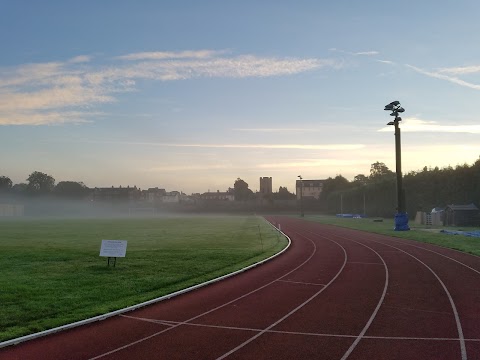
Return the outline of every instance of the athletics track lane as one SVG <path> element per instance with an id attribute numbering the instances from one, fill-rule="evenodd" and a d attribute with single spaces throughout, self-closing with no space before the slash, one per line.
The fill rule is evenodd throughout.
<path id="1" fill-rule="evenodd" d="M 480 274 L 473 270 L 480 268 L 478 258 L 433 247 L 422 249 L 425 245 L 349 230 L 336 228 L 290 218 L 269 218 L 273 222 L 280 221 L 282 228 L 292 239 L 292 248 L 275 260 L 235 277 L 179 297 L 108 320 L 0 350 L 0 359 L 87 359 L 91 358 L 114 359 L 206 359 L 225 358 L 256 359 L 426 359 L 474 359 L 480 354 L 478 296 Z M 459 335 L 452 302 L 460 320 L 463 340 Z"/>

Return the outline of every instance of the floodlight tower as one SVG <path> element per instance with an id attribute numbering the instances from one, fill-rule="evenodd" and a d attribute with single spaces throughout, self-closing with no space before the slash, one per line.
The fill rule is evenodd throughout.
<path id="1" fill-rule="evenodd" d="M 394 125 L 395 129 L 395 142 L 396 164 L 396 174 L 397 196 L 397 212 L 395 216 L 395 231 L 401 231 L 410 230 L 408 223 L 408 215 L 406 211 L 405 193 L 403 187 L 401 164 L 401 139 L 399 123 L 402 119 L 397 114 L 402 113 L 406 110 L 400 106 L 400 101 L 393 101 L 385 106 L 384 110 L 391 111 L 390 116 L 394 116 L 394 120 L 389 122 L 387 125 Z"/>
<path id="2" fill-rule="evenodd" d="M 303 179 L 301 175 L 298 175 L 300 176 L 296 176 L 300 179 L 300 213 L 301 217 L 304 217 L 303 200 Z"/>

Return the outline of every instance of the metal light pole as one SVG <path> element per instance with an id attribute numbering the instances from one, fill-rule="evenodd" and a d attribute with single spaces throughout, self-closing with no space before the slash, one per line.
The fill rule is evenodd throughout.
<path id="1" fill-rule="evenodd" d="M 301 175 L 298 175 L 300 176 L 296 176 L 300 179 L 300 205 L 301 217 L 304 217 L 303 200 L 303 179 Z"/>
<path id="2" fill-rule="evenodd" d="M 399 123 L 402 119 L 397 114 L 402 113 L 406 110 L 400 106 L 400 101 L 394 101 L 385 106 L 384 110 L 391 111 L 390 115 L 395 117 L 393 121 L 390 122 L 386 125 L 394 125 L 395 129 L 395 142 L 396 164 L 397 201 L 397 212 L 395 216 L 395 231 L 401 231 L 410 230 L 408 223 L 408 215 L 406 211 L 405 193 L 403 187 L 403 183 L 401 167 L 401 139 Z"/>

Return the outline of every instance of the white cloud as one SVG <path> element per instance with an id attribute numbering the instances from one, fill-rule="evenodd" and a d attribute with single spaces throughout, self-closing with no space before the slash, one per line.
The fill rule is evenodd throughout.
<path id="1" fill-rule="evenodd" d="M 364 51 L 362 52 L 358 52 L 354 53 L 354 55 L 367 56 L 372 56 L 377 55 L 380 53 L 377 51 Z"/>
<path id="2" fill-rule="evenodd" d="M 480 125 L 473 124 L 471 125 L 441 125 L 434 121 L 429 121 L 420 119 L 413 117 L 408 118 L 404 118 L 401 123 L 401 132 L 417 132 L 440 133 L 463 133 L 480 134 Z M 377 131 L 381 132 L 391 132 L 393 127 L 388 126 Z"/>
<path id="3" fill-rule="evenodd" d="M 356 52 L 348 51 L 336 48 L 329 48 L 328 50 L 332 52 L 337 52 L 350 55 L 357 56 L 374 56 L 379 54 L 379 52 L 377 51 L 372 50 L 368 51 L 362 51 Z"/>
<path id="4" fill-rule="evenodd" d="M 0 114 L 0 125 L 51 125 L 68 123 L 72 123 L 77 124 L 91 122 L 85 118 L 89 115 L 84 113 L 78 112 L 48 112 L 44 113 L 40 112 L 34 113 L 22 113 L 24 114 L 16 113 L 15 118 L 9 117 L 5 117 Z"/>
<path id="5" fill-rule="evenodd" d="M 449 68 L 443 68 L 439 69 L 439 73 L 444 73 L 456 75 L 462 75 L 467 74 L 476 73 L 480 72 L 480 64 L 476 66 L 455 67 Z"/>
<path id="6" fill-rule="evenodd" d="M 83 63 L 91 61 L 91 57 L 87 55 L 81 55 L 70 59 L 68 62 L 71 63 Z"/>
<path id="7" fill-rule="evenodd" d="M 414 66 L 410 65 L 407 64 L 406 66 L 415 71 L 419 73 L 430 77 L 448 81 L 464 87 L 471 88 L 476 90 L 480 90 L 480 85 L 467 82 L 458 78 L 449 76 L 436 72 L 432 72 L 421 69 Z"/>
<path id="8" fill-rule="evenodd" d="M 72 118 L 67 115 L 73 111 L 82 112 L 84 108 L 89 108 L 103 103 L 116 101 L 115 94 L 119 92 L 134 91 L 137 80 L 142 79 L 161 81 L 181 80 L 204 77 L 236 78 L 288 76 L 325 67 L 338 68 L 342 65 L 332 60 L 312 58 L 283 58 L 261 57 L 252 55 L 226 56 L 227 51 L 202 50 L 198 51 L 166 52 L 144 52 L 130 54 L 118 57 L 109 66 L 93 66 L 89 56 L 81 55 L 64 62 L 54 62 L 39 64 L 29 64 L 7 68 L 0 68 L 0 117 L 3 124 L 35 124 L 54 123 L 57 118 L 59 123 L 69 122 Z M 64 118 L 45 114 L 46 109 L 52 114 L 67 114 Z M 43 120 L 25 122 L 27 116 Z M 118 63 L 118 59 L 130 61 Z"/>
<path id="9" fill-rule="evenodd" d="M 322 131 L 324 130 L 317 129 L 297 128 L 234 128 L 233 131 L 248 132 L 259 132 L 263 133 L 268 132 L 315 132 Z"/>
<path id="10" fill-rule="evenodd" d="M 316 150 L 356 150 L 361 149 L 366 146 L 362 144 L 327 144 L 323 145 L 301 144 L 169 144 L 163 143 L 155 144 L 155 143 L 151 145 L 170 147 L 186 147 L 209 148 L 221 148 L 244 149 L 285 149 Z"/>
<path id="11" fill-rule="evenodd" d="M 119 59 L 136 61 L 141 60 L 155 60 L 178 59 L 193 58 L 202 59 L 211 58 L 226 53 L 226 51 L 204 50 L 198 50 L 194 51 L 167 52 L 145 52 L 133 53 L 116 57 Z"/>
<path id="12" fill-rule="evenodd" d="M 368 165 L 371 163 L 367 160 L 361 160 L 354 158 L 349 159 L 324 159 L 310 160 L 287 162 L 257 164 L 256 168 L 263 169 L 281 169 L 304 168 L 316 168 L 325 166 L 334 167 L 338 168 L 344 166 L 357 166 L 361 164 Z"/>
<path id="13" fill-rule="evenodd" d="M 158 172 L 181 171 L 199 171 L 216 170 L 229 169 L 233 166 L 221 165 L 190 165 L 188 164 L 184 165 L 180 165 L 168 165 L 153 167 L 146 170 L 148 172 Z"/>
<path id="14" fill-rule="evenodd" d="M 331 60 L 311 59 L 290 59 L 262 58 L 250 55 L 237 56 L 239 57 L 225 58 L 197 59 L 162 61 L 149 61 L 137 63 L 124 67 L 117 68 L 98 73 L 97 76 L 103 77 L 108 79 L 129 78 L 141 78 L 164 81 L 182 80 L 201 77 L 241 78 L 250 77 L 265 77 L 291 75 L 324 67 L 339 67 L 337 63 Z"/>
<path id="15" fill-rule="evenodd" d="M 9 89 L 13 87 L 24 86 L 35 86 L 48 84 L 53 79 L 63 74 L 63 63 L 52 62 L 48 63 L 34 64 L 27 64 L 16 67 L 0 68 L 0 89 Z"/>
<path id="16" fill-rule="evenodd" d="M 113 101 L 112 97 L 103 94 L 97 89 L 80 86 L 65 86 L 49 88 L 34 92 L 16 93 L 12 93 L 2 94 L 0 101 L 0 114 L 7 113 L 14 114 L 20 110 L 25 111 L 30 111 L 50 109 L 60 109 L 66 107 L 72 107 L 86 105 L 93 103 L 100 103 Z"/>
<path id="17" fill-rule="evenodd" d="M 384 60 L 376 59 L 375 61 L 386 64 L 393 65 L 395 64 L 395 62 L 388 60 Z"/>
<path id="18" fill-rule="evenodd" d="M 321 145 L 313 144 L 208 144 L 186 143 L 167 143 L 145 142 L 117 141 L 103 140 L 84 140 L 80 142 L 91 143 L 124 145 L 141 146 L 152 146 L 163 147 L 186 148 L 224 149 L 277 149 L 281 150 L 284 149 L 297 150 L 295 149 L 304 150 L 319 150 L 346 151 L 357 150 L 365 148 L 365 144 L 325 144 Z"/>

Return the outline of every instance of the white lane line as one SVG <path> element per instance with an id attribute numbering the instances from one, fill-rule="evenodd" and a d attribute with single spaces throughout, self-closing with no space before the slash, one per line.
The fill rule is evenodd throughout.
<path id="1" fill-rule="evenodd" d="M 433 250 L 419 246 L 407 243 L 407 242 L 399 240 L 393 239 L 385 239 L 385 241 L 390 241 L 395 242 L 402 245 L 413 247 L 430 252 L 434 253 L 448 259 L 457 263 L 471 270 L 480 275 L 480 271 L 469 266 L 460 261 L 443 254 Z M 428 243 L 428 244 L 433 246 L 437 246 L 443 249 L 450 250 L 458 252 L 462 254 L 471 255 L 469 256 L 475 257 L 475 255 L 470 254 L 453 249 L 448 248 L 439 246 L 435 244 L 432 244 Z"/>
<path id="2" fill-rule="evenodd" d="M 382 245 L 391 247 L 396 249 L 415 259 L 423 265 L 434 275 L 441 285 L 445 292 L 448 298 L 452 308 L 456 322 L 457 330 L 459 336 L 460 348 L 461 356 L 462 360 L 467 360 L 467 355 L 464 336 L 462 327 L 458 312 L 452 297 L 447 288 L 443 282 L 433 269 L 429 267 L 426 263 L 406 251 L 388 244 L 386 244 L 383 242 L 370 239 L 365 239 L 365 240 L 374 242 Z"/>
<path id="3" fill-rule="evenodd" d="M 354 264 L 371 265 L 376 265 L 385 266 L 385 265 L 381 263 L 367 262 L 348 262 L 348 264 Z"/>
<path id="4" fill-rule="evenodd" d="M 265 329 L 253 328 L 249 328 L 234 326 L 230 326 L 206 324 L 187 322 L 149 319 L 131 316 L 128 317 L 139 321 L 156 322 L 160 323 L 165 322 L 171 324 L 177 324 L 189 326 L 201 327 L 226 330 L 233 330 L 257 332 L 263 331 Z M 362 338 L 373 340 L 411 340 L 434 341 L 458 341 L 460 338 L 439 338 L 435 337 L 431 338 L 425 337 L 392 336 L 372 336 L 366 335 Z M 310 332 L 294 331 L 268 330 L 266 333 L 290 335 L 311 336 L 322 337 L 345 338 L 355 338 L 359 335 L 337 334 L 315 333 Z M 480 342 L 480 339 L 465 339 L 465 341 Z"/>
<path id="5" fill-rule="evenodd" d="M 320 286 L 326 286 L 325 284 L 313 283 L 307 282 L 303 282 L 287 280 L 278 280 L 278 282 L 292 283 L 297 284 L 307 285 Z"/>
<path id="6" fill-rule="evenodd" d="M 385 262 L 382 256 L 376 251 L 370 247 L 366 245 L 351 239 L 347 239 L 350 241 L 356 243 L 369 249 L 375 253 L 379 257 L 383 264 L 385 271 L 385 282 L 383 291 L 381 296 L 374 311 L 364 327 L 358 336 L 345 353 L 340 360 L 346 360 L 353 351 L 358 344 L 365 335 L 366 332 L 369 328 L 376 316 L 380 308 L 384 301 L 389 283 L 389 274 L 388 267 Z"/>
<path id="7" fill-rule="evenodd" d="M 180 323 L 169 328 L 162 330 L 150 335 L 107 352 L 101 354 L 91 358 L 88 360 L 95 360 L 122 350 L 157 336 L 161 334 L 176 328 L 184 324 L 184 323 L 192 321 L 203 316 L 220 309 L 233 303 L 248 296 L 261 290 L 273 284 L 277 281 L 286 277 L 306 264 L 315 254 L 317 249 L 315 243 L 306 237 L 302 236 L 308 240 L 313 244 L 314 248 L 312 252 L 308 258 L 302 263 L 292 270 L 278 278 L 256 289 L 234 299 L 228 302 L 211 309 L 193 317 L 187 320 L 183 323 Z"/>
<path id="8" fill-rule="evenodd" d="M 453 314 L 452 312 L 438 311 L 428 310 L 411 308 L 403 307 L 392 306 L 384 305 L 385 308 L 390 308 L 405 311 L 423 312 L 447 315 L 451 316 Z"/>
<path id="9" fill-rule="evenodd" d="M 394 242 L 398 244 L 412 247 L 434 253 L 457 263 L 471 270 L 480 275 L 480 271 L 471 267 L 460 261 L 438 252 L 424 247 L 412 244 L 409 242 L 414 242 L 414 240 L 402 239 L 395 239 L 391 238 L 386 235 L 377 234 L 373 233 L 367 233 L 376 238 L 380 241 Z M 479 257 L 476 255 L 471 254 L 458 250 L 450 248 L 436 244 L 430 243 L 423 243 L 433 247 L 437 247 L 444 250 L 456 252 L 471 257 L 478 259 Z M 350 230 L 355 230 L 353 229 L 347 229 Z M 395 250 L 391 252 L 396 252 Z"/>
<path id="10" fill-rule="evenodd" d="M 277 325 L 302 308 L 311 301 L 324 291 L 330 285 L 336 280 L 345 267 L 347 260 L 347 253 L 345 249 L 340 244 L 333 240 L 327 238 L 323 238 L 335 243 L 340 247 L 341 247 L 344 253 L 344 262 L 340 269 L 337 273 L 325 286 L 304 302 L 295 308 L 278 320 L 269 326 L 250 338 L 228 352 L 217 358 L 216 360 L 220 360 L 225 358 L 242 348 L 262 335 L 272 328 Z M 301 235 L 308 239 L 308 237 Z"/>
<path id="11" fill-rule="evenodd" d="M 260 328 L 251 328 L 237 327 L 217 325 L 188 322 L 177 322 L 165 320 L 159 320 L 142 318 L 128 317 L 139 321 L 156 322 L 161 324 L 164 322 L 172 324 L 177 324 L 196 327 L 215 328 L 213 329 L 232 330 L 255 332 L 260 332 L 264 330 Z M 422 337 L 386 336 L 372 336 L 364 335 L 363 339 L 380 340 L 405 340 L 428 341 L 459 341 L 459 338 L 444 338 L 432 337 L 434 338 Z M 271 333 L 289 335 L 291 335 L 321 337 L 344 338 L 357 338 L 357 335 L 341 334 L 314 333 L 310 332 L 284 331 L 276 330 L 269 330 L 265 333 Z M 474 338 L 470 339 L 465 339 L 465 341 L 474 342 L 480 342 L 480 338 Z"/>
<path id="12" fill-rule="evenodd" d="M 165 320 L 159 320 L 147 318 L 130 316 L 128 315 L 121 314 L 120 317 L 147 322 L 154 323 L 167 326 L 173 326 L 177 324 L 179 323 L 177 322 L 176 322 Z"/>
<path id="13" fill-rule="evenodd" d="M 378 303 L 371 316 L 364 327 L 360 333 L 356 338 L 349 348 L 342 357 L 341 360 L 346 360 L 353 351 L 358 344 L 365 335 L 366 332 L 372 323 L 384 301 L 387 291 L 389 283 L 389 274 L 388 267 L 385 262 L 383 258 L 377 251 L 370 247 L 360 242 L 345 237 L 330 233 L 330 235 L 336 236 L 343 239 L 357 244 L 365 247 L 375 253 L 382 262 L 383 263 L 373 263 L 351 262 L 348 263 L 370 264 L 379 265 L 383 265 L 385 272 L 385 282 L 383 291 Z M 308 230 L 307 231 L 313 234 L 318 234 L 309 230 Z"/>

